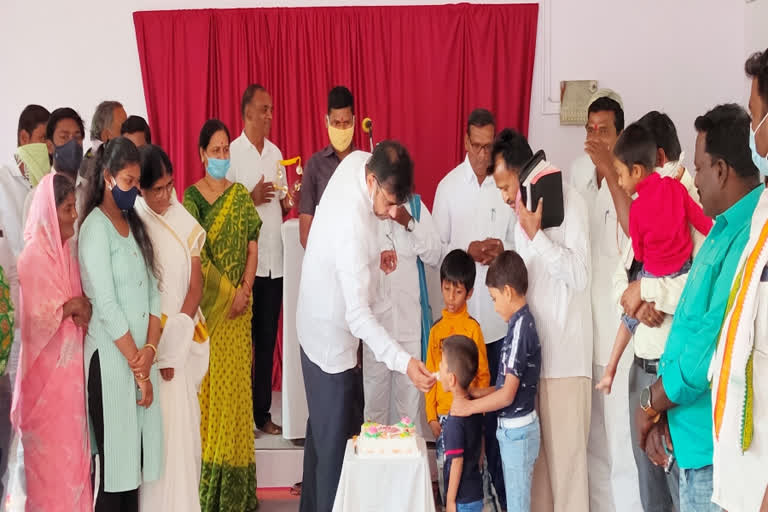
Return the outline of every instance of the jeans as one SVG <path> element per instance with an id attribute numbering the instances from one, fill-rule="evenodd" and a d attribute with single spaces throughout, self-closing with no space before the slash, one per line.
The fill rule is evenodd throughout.
<path id="1" fill-rule="evenodd" d="M 699 469 L 680 469 L 680 485 L 679 489 L 680 497 L 680 512 L 720 512 L 722 509 L 711 501 L 713 493 L 713 466 L 709 465 Z"/>
<path id="2" fill-rule="evenodd" d="M 499 444 L 501 454 L 505 485 L 507 504 L 507 510 L 519 512 L 529 512 L 531 507 L 531 488 L 534 465 L 539 453 L 541 438 L 540 424 L 538 417 L 531 423 L 523 427 L 509 429 L 499 427 L 496 434 Z"/>
<path id="3" fill-rule="evenodd" d="M 483 512 L 483 500 L 478 501 L 469 503 L 457 503 L 456 508 L 457 512 Z"/>

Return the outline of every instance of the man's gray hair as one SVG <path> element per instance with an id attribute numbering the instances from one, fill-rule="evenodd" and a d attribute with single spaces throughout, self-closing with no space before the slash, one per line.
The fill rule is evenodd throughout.
<path id="1" fill-rule="evenodd" d="M 101 140 L 101 134 L 103 130 L 109 127 L 112 123 L 115 109 L 124 107 L 119 101 L 102 101 L 97 107 L 91 122 L 90 131 L 90 136 L 91 140 Z"/>

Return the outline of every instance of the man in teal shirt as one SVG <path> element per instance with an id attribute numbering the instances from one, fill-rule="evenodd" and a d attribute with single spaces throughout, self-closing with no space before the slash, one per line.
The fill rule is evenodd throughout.
<path id="1" fill-rule="evenodd" d="M 712 502 L 712 462 L 713 458 L 711 392 L 708 379 L 708 371 L 720 330 L 737 265 L 748 238 L 751 218 L 763 188 L 758 171 L 752 161 L 748 143 L 750 118 L 742 108 L 734 104 L 717 106 L 694 122 L 697 133 L 695 155 L 696 183 L 704 212 L 715 219 L 714 226 L 694 261 L 676 311 L 666 346 L 659 365 L 659 379 L 642 392 L 636 415 L 641 444 L 654 464 L 666 466 L 672 461 L 666 453 L 673 453 L 680 470 L 680 512 L 720 511 Z"/>

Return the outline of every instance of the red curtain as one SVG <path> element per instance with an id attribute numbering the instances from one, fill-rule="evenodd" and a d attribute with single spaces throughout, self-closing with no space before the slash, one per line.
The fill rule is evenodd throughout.
<path id="1" fill-rule="evenodd" d="M 204 175 L 196 144 L 201 126 L 208 118 L 218 118 L 227 124 L 234 139 L 241 132 L 240 97 L 247 84 L 260 83 L 271 93 L 275 107 L 271 138 L 288 158 L 300 155 L 305 163 L 314 152 L 328 144 L 324 119 L 329 89 L 336 85 L 348 85 L 355 98 L 357 146 L 369 149 L 358 122 L 367 116 L 373 118 L 375 141 L 392 137 L 406 144 L 415 163 L 416 189 L 430 208 L 438 181 L 464 157 L 463 135 L 468 115 L 473 108 L 484 107 L 495 113 L 499 127 L 510 126 L 527 135 L 538 12 L 537 4 L 493 5 L 460 4 L 439 6 L 304 8 L 270 8 L 135 12 L 134 19 L 148 115 L 154 141 L 165 148 L 174 163 L 176 187 L 179 194 Z M 289 169 L 289 180 L 296 177 Z"/>

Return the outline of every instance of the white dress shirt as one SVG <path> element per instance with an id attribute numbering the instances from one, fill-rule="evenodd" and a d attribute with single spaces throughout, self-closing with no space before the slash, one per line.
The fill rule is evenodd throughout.
<path id="1" fill-rule="evenodd" d="M 595 165 L 586 153 L 574 161 L 567 176 L 569 182 L 584 199 L 589 215 L 590 239 L 592 275 L 591 280 L 591 296 L 594 345 L 593 349 L 594 365 L 606 367 L 609 361 L 612 349 L 620 323 L 620 315 L 616 315 L 616 303 L 613 299 L 613 270 L 617 268 L 622 260 L 622 252 L 628 240 L 618 220 L 610 191 L 605 181 L 598 188 Z M 621 361 L 623 368 L 631 365 L 632 358 L 623 357 Z M 630 353 L 634 350 L 630 347 L 625 351 Z"/>
<path id="2" fill-rule="evenodd" d="M 376 316 L 391 335 L 400 342 L 411 342 L 420 341 L 422 316 L 421 312 L 420 291 L 417 258 L 421 258 L 423 264 L 435 267 L 441 262 L 442 245 L 431 215 L 426 206 L 421 204 L 420 220 L 416 222 L 413 232 L 408 233 L 403 226 L 392 220 L 380 222 L 380 251 L 395 249 L 397 256 L 397 265 L 394 271 L 381 277 L 381 285 L 380 289 L 381 303 L 375 306 Z M 407 211 L 412 214 L 410 206 L 406 204 Z"/>
<path id="3" fill-rule="evenodd" d="M 492 176 L 487 176 L 480 186 L 467 156 L 464 161 L 444 177 L 438 185 L 434 201 L 433 216 L 443 247 L 443 259 L 451 250 L 460 249 L 467 251 L 471 242 L 494 238 L 502 240 L 505 249 L 514 249 L 514 227 L 516 220 L 513 209 L 505 204 Z M 507 325 L 495 311 L 490 295 L 485 284 L 488 266 L 476 263 L 476 276 L 473 295 L 468 302 L 468 313 L 480 323 L 486 343 L 490 343 L 503 339 L 507 332 Z"/>
<path id="4" fill-rule="evenodd" d="M 17 164 L 13 162 L 0 168 L 0 229 L 2 229 L 14 256 L 18 257 L 24 246 L 23 232 L 24 228 L 24 204 L 27 196 L 32 186 L 22 174 Z"/>
<path id="5" fill-rule="evenodd" d="M 279 161 L 283 160 L 282 153 L 272 142 L 265 138 L 261 154 L 244 133 L 230 144 L 231 165 L 226 177 L 231 181 L 243 184 L 250 193 L 263 176 L 266 182 L 273 182 L 278 186 L 286 186 L 285 170 L 281 167 L 282 177 L 278 178 L 277 173 Z M 279 200 L 285 197 L 285 191 L 276 192 L 275 197 L 269 202 L 255 207 L 263 223 L 261 229 L 258 241 L 258 263 L 256 276 L 278 278 L 283 277 L 283 253 L 281 233 L 281 226 L 283 221 L 282 208 Z"/>
<path id="6" fill-rule="evenodd" d="M 569 184 L 563 182 L 564 220 L 560 226 L 538 231 L 531 241 L 518 222 L 515 229 L 515 247 L 526 263 L 529 284 L 527 300 L 534 317 L 541 344 L 542 358 L 541 378 L 592 377 L 593 333 L 590 293 L 590 266 L 589 218 L 584 200 Z"/>
<path id="7" fill-rule="evenodd" d="M 378 295 L 381 247 L 380 242 L 380 220 L 374 215 L 365 177 L 365 165 L 371 154 L 356 150 L 341 162 L 330 181 L 316 210 L 303 261 L 296 320 L 299 342 L 307 357 L 325 372 L 333 374 L 343 372 L 356 366 L 360 338 L 370 347 L 378 361 L 385 363 L 390 370 L 406 373 L 410 357 L 375 318 L 371 306 Z"/>

